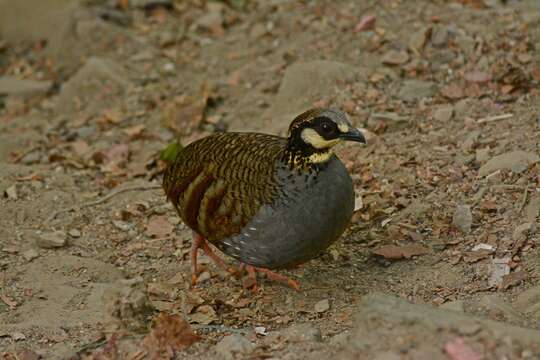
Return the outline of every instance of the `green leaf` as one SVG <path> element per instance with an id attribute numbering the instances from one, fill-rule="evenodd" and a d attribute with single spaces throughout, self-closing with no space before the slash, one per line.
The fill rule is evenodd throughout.
<path id="1" fill-rule="evenodd" d="M 160 159 L 168 163 L 170 163 L 174 161 L 179 153 L 183 150 L 183 146 L 177 141 L 171 143 L 162 151 L 160 155 Z"/>

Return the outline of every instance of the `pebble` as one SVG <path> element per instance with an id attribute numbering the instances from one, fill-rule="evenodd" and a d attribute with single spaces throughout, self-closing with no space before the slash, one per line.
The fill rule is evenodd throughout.
<path id="1" fill-rule="evenodd" d="M 79 238 L 81 236 L 81 232 L 78 230 L 76 229 L 72 229 L 68 231 L 68 233 L 71 237 L 75 238 Z"/>
<path id="2" fill-rule="evenodd" d="M 500 321 L 502 316 L 505 319 L 503 320 L 520 323 L 523 319 L 522 315 L 508 303 L 501 298 L 496 294 L 490 294 L 482 297 L 479 302 L 480 307 L 481 307 L 488 311 L 489 315 L 495 318 Z"/>
<path id="3" fill-rule="evenodd" d="M 16 185 L 13 185 L 9 187 L 4 191 L 6 197 L 9 199 L 13 200 L 17 200 L 18 199 L 17 188 L 16 190 Z"/>
<path id="4" fill-rule="evenodd" d="M 518 310 L 523 313 L 531 316 L 537 319 L 540 319 L 540 284 L 524 291 L 518 295 L 512 305 Z"/>
<path id="5" fill-rule="evenodd" d="M 536 153 L 521 151 L 513 151 L 498 155 L 490 159 L 487 163 L 480 167 L 479 172 L 479 176 L 482 177 L 486 176 L 498 170 L 510 170 L 515 173 L 520 173 L 527 169 L 528 167 L 540 161 L 540 157 Z"/>
<path id="6" fill-rule="evenodd" d="M 30 249 L 23 252 L 22 255 L 25 260 L 30 262 L 31 261 L 36 258 L 39 257 L 39 254 L 37 250 L 33 249 Z"/>
<path id="7" fill-rule="evenodd" d="M 325 312 L 330 309 L 330 304 L 328 299 L 323 299 L 315 304 L 314 308 L 317 313 L 321 313 Z"/>
<path id="8" fill-rule="evenodd" d="M 435 120 L 445 123 L 452 119 L 454 110 L 452 106 L 450 105 L 448 106 L 443 106 L 439 107 L 434 111 L 433 116 Z"/>
<path id="9" fill-rule="evenodd" d="M 133 225 L 133 224 L 124 221 L 118 220 L 113 220 L 112 222 L 115 227 L 120 230 L 126 232 L 132 229 Z"/>
<path id="10" fill-rule="evenodd" d="M 279 334 L 285 339 L 292 342 L 303 342 L 307 341 L 320 342 L 322 341 L 322 337 L 321 332 L 319 328 L 309 323 L 300 324 L 294 325 L 279 332 Z"/>
<path id="11" fill-rule="evenodd" d="M 41 155 L 40 151 L 36 151 L 38 150 L 34 151 L 33 151 L 25 155 L 20 161 L 22 164 L 29 165 L 39 163 L 41 159 Z"/>
<path id="12" fill-rule="evenodd" d="M 58 248 L 62 247 L 66 245 L 66 233 L 62 231 L 56 231 L 54 232 L 50 232 L 41 234 L 37 237 L 36 242 L 39 247 L 48 249 L 53 248 Z"/>
<path id="13" fill-rule="evenodd" d="M 477 149 L 476 150 L 475 159 L 477 163 L 483 163 L 488 160 L 489 156 L 490 149 L 488 146 L 487 148 Z"/>
<path id="14" fill-rule="evenodd" d="M 442 25 L 438 25 L 433 28 L 431 38 L 431 42 L 433 46 L 437 47 L 441 47 L 445 46 L 448 40 L 449 34 L 448 28 L 447 27 Z"/>
<path id="15" fill-rule="evenodd" d="M 471 231 L 472 221 L 472 214 L 469 205 L 458 205 L 454 213 L 452 223 L 459 229 L 464 233 L 467 234 Z"/>
<path id="16" fill-rule="evenodd" d="M 237 334 L 233 334 L 224 337 L 215 347 L 215 352 L 219 355 L 226 359 L 233 359 L 237 357 L 241 358 L 245 358 L 245 354 L 252 352 L 255 347 L 248 339 L 241 335 Z"/>
<path id="17" fill-rule="evenodd" d="M 429 81 L 411 80 L 406 80 L 397 95 L 401 100 L 409 102 L 416 101 L 426 98 L 433 97 L 437 91 L 437 87 L 435 83 Z"/>
<path id="18" fill-rule="evenodd" d="M 26 79 L 19 79 L 15 77 L 7 76 L 0 76 L 0 95 L 10 95 L 22 97 L 29 97 L 39 95 L 44 95 L 51 89 L 53 84 L 52 81 L 38 81 Z"/>

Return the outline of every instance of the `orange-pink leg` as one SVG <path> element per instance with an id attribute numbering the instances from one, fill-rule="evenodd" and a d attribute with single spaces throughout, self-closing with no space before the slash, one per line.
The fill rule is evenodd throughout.
<path id="1" fill-rule="evenodd" d="M 205 238 L 199 234 L 194 233 L 193 241 L 190 253 L 191 267 L 191 282 L 193 287 L 196 284 L 199 273 L 199 270 L 197 265 L 198 249 L 201 248 L 205 253 L 218 267 L 227 272 L 232 273 L 235 271 L 229 268 L 226 264 L 212 249 Z"/>
<path id="2" fill-rule="evenodd" d="M 257 288 L 257 273 L 265 274 L 268 279 L 286 284 L 288 286 L 300 292 L 300 287 L 299 283 L 283 275 L 277 273 L 265 268 L 256 267 L 242 263 L 240 266 L 238 271 L 241 271 L 245 268 L 248 274 L 247 279 L 244 283 L 244 287 L 252 287 L 255 291 Z"/>

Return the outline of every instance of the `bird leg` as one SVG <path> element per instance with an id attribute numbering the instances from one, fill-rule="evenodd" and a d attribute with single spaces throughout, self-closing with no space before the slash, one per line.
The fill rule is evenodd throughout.
<path id="1" fill-rule="evenodd" d="M 201 235 L 195 232 L 190 253 L 191 267 L 191 283 L 193 287 L 196 284 L 199 273 L 199 270 L 197 265 L 198 249 L 201 248 L 210 259 L 221 269 L 229 273 L 233 273 L 235 271 L 228 267 L 224 261 L 215 253 L 209 245 L 206 239 Z"/>
<path id="2" fill-rule="evenodd" d="M 271 280 L 280 282 L 300 292 L 300 287 L 299 283 L 293 280 L 286 276 L 277 273 L 265 268 L 256 267 L 242 263 L 239 268 L 239 271 L 243 271 L 244 267 L 248 274 L 246 283 L 244 281 L 244 287 L 252 287 L 255 291 L 257 288 L 257 280 L 256 273 L 265 274 L 267 278 Z"/>

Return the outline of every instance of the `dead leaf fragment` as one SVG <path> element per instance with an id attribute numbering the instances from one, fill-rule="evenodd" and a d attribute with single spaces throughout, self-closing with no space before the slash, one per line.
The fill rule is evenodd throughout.
<path id="1" fill-rule="evenodd" d="M 417 244 L 412 244 L 403 246 L 391 245 L 381 246 L 373 251 L 373 254 L 381 256 L 387 259 L 400 259 L 404 258 L 408 259 L 414 256 L 424 255 L 428 253 L 428 249 L 424 246 Z"/>
<path id="2" fill-rule="evenodd" d="M 146 226 L 146 235 L 150 237 L 161 238 L 169 236 L 174 231 L 174 226 L 168 221 L 166 216 L 153 216 L 148 222 Z"/>
<path id="3" fill-rule="evenodd" d="M 198 93 L 190 96 L 181 95 L 174 98 L 163 105 L 162 118 L 162 124 L 173 131 L 177 137 L 189 135 L 195 130 L 196 130 L 204 118 L 204 115 L 207 104 L 210 97 L 210 87 L 206 84 L 204 84 Z"/>
<path id="4" fill-rule="evenodd" d="M 201 338 L 193 332 L 188 322 L 179 315 L 172 315 L 161 313 L 157 318 L 151 331 L 143 340 L 143 346 L 147 349 L 149 357 L 153 359 L 162 358 L 169 358 L 167 357 L 161 357 L 165 354 L 169 354 L 183 350 L 189 347 Z"/>
<path id="5" fill-rule="evenodd" d="M 359 23 L 355 26 L 354 32 L 359 32 L 373 30 L 375 27 L 376 21 L 376 17 L 372 15 L 367 15 L 363 17 L 362 18 Z"/>
<path id="6" fill-rule="evenodd" d="M 451 360 L 482 360 L 483 356 L 474 351 L 469 345 L 467 345 L 462 337 L 458 337 L 453 340 L 447 342 L 444 347 L 445 352 L 446 352 Z"/>

